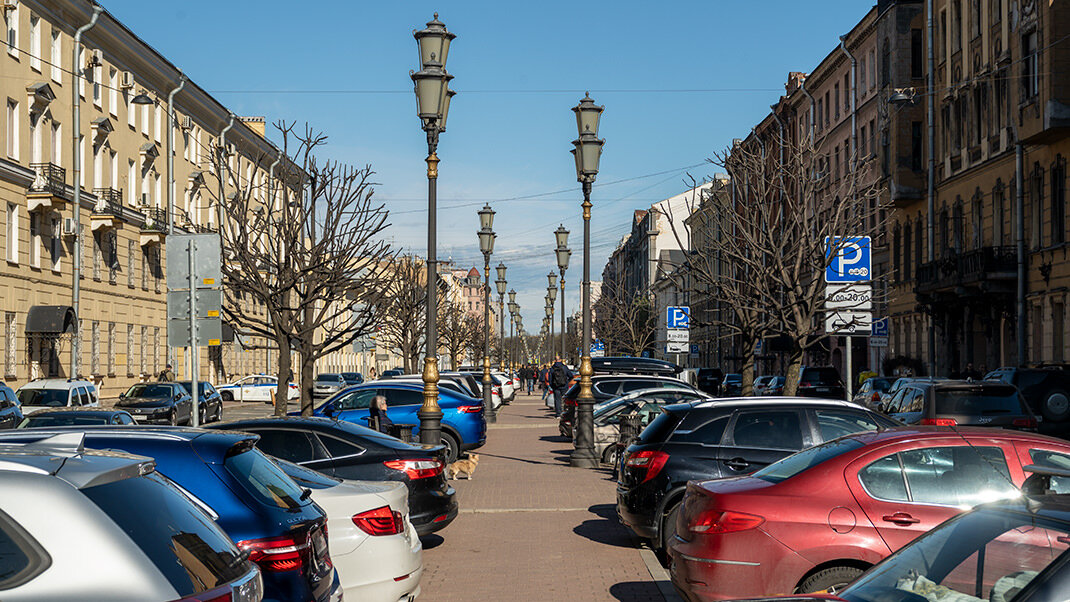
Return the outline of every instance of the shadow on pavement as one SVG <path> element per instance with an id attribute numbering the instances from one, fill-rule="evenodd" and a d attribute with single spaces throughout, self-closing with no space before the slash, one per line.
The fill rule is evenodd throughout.
<path id="1" fill-rule="evenodd" d="M 556 465 L 555 463 L 529 459 L 485 453 L 486 452 L 478 452 L 479 457 L 495 458 L 520 462 L 531 464 L 552 465 Z"/>
<path id="2" fill-rule="evenodd" d="M 539 438 L 540 441 L 544 441 L 558 443 L 569 443 L 570 440 L 560 435 L 546 435 Z"/>
<path id="3" fill-rule="evenodd" d="M 597 504 L 589 507 L 588 511 L 603 519 L 604 519 L 616 522 L 617 518 L 616 508 L 615 504 Z"/>
<path id="4" fill-rule="evenodd" d="M 445 539 L 441 536 L 436 534 L 429 534 L 420 538 L 422 546 L 424 550 L 434 549 L 443 543 Z"/>
<path id="5" fill-rule="evenodd" d="M 612 585 L 609 590 L 610 595 L 616 600 L 623 602 L 648 602 L 654 600 L 665 600 L 655 583 L 647 581 L 645 582 L 625 582 Z"/>
<path id="6" fill-rule="evenodd" d="M 619 524 L 617 520 L 614 504 L 598 504 L 587 508 L 596 518 L 584 521 L 573 529 L 574 533 L 597 543 L 626 548 L 635 548 L 635 544 L 626 528 Z"/>

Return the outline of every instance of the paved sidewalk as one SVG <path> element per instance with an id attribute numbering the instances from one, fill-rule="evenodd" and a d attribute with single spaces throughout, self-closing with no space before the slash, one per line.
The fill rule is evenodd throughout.
<path id="1" fill-rule="evenodd" d="M 642 552 L 628 530 L 618 523 L 615 513 L 615 485 L 608 469 L 592 470 L 573 469 L 567 465 L 572 445 L 557 434 L 557 422 L 537 397 L 519 396 L 511 405 L 500 408 L 497 424 L 491 425 L 487 444 L 476 452 L 481 458 L 474 479 L 454 481 L 462 512 L 445 530 L 425 538 L 424 565 L 421 602 L 490 600 L 555 601 L 570 600 L 663 601 L 667 583 L 656 584 L 651 572 L 665 579 L 661 566 L 647 567 L 653 556 L 649 550 Z"/>

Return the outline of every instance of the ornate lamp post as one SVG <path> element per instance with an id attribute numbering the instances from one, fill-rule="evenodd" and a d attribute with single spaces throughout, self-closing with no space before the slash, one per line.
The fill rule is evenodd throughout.
<path id="1" fill-rule="evenodd" d="M 437 186 L 437 146 L 440 133 L 445 131 L 450 99 L 453 94 L 448 88 L 448 83 L 452 78 L 445 69 L 450 42 L 457 36 L 448 32 L 436 13 L 432 21 L 428 22 L 425 29 L 412 32 L 418 44 L 421 66 L 420 72 L 409 72 L 414 84 L 419 117 L 427 137 L 428 151 L 427 162 L 428 194 L 427 294 L 426 356 L 422 375 L 424 383 L 423 404 L 417 414 L 420 421 L 420 443 L 439 444 L 442 413 L 438 405 L 437 328 Z"/>
<path id="2" fill-rule="evenodd" d="M 590 299 L 590 226 L 591 208 L 590 195 L 598 170 L 599 161 L 604 141 L 597 137 L 600 116 L 605 107 L 595 105 L 588 93 L 573 110 L 576 116 L 578 137 L 573 143 L 577 179 L 581 184 L 584 199 L 582 205 L 584 225 L 583 242 L 582 329 L 579 390 L 577 398 L 577 410 L 575 448 L 571 456 L 571 465 L 575 467 L 597 467 L 599 460 L 595 454 L 593 444 L 593 396 L 591 390 L 591 378 L 593 371 L 590 355 L 591 338 Z"/>
<path id="3" fill-rule="evenodd" d="M 504 323 L 504 296 L 506 293 L 507 282 L 505 278 L 507 268 L 504 264 L 500 262 L 496 269 L 498 278 L 495 282 L 499 297 L 500 331 L 499 358 L 499 369 L 505 371 L 504 347 L 505 343 Z"/>
<path id="4" fill-rule="evenodd" d="M 552 272 L 547 274 L 548 283 L 546 299 L 546 303 L 551 312 L 549 316 L 552 321 L 557 295 L 557 275 Z M 556 345 L 551 344 L 552 349 L 556 349 Z"/>
<path id="5" fill-rule="evenodd" d="M 516 293 L 515 289 L 508 292 L 509 300 L 508 307 L 510 319 L 510 343 L 507 364 L 508 369 L 507 374 L 511 373 L 514 365 L 515 351 L 515 341 L 514 336 L 516 312 L 517 312 L 517 305 L 515 301 Z"/>
<path id="6" fill-rule="evenodd" d="M 556 351 L 556 346 L 553 333 L 553 326 L 554 304 L 550 299 L 548 294 L 545 300 L 545 319 L 544 319 L 548 329 L 548 361 L 552 363 L 554 359 L 554 355 Z"/>
<path id="7" fill-rule="evenodd" d="M 489 327 L 490 311 L 489 264 L 496 236 L 492 228 L 495 212 L 487 205 L 478 212 L 480 220 L 481 229 L 478 233 L 480 248 L 485 260 L 483 299 L 484 304 L 483 321 L 483 334 L 484 340 L 482 394 L 484 409 L 484 415 L 488 423 L 496 423 L 496 414 L 492 401 L 492 383 L 490 373 L 490 332 Z"/>
<path id="8" fill-rule="evenodd" d="M 561 224 L 555 232 L 557 245 L 555 252 L 560 273 L 560 287 L 562 300 L 561 311 L 561 328 L 562 338 L 561 351 L 563 360 L 567 356 L 566 341 L 566 328 L 565 324 L 566 320 L 565 299 L 565 273 L 568 267 L 571 251 L 567 246 L 568 242 L 569 231 L 562 226 Z"/>

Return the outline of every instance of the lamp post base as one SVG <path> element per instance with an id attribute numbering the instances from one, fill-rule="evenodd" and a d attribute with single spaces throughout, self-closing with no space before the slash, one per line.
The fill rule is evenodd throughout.
<path id="1" fill-rule="evenodd" d="M 577 401 L 576 428 L 575 448 L 570 456 L 570 466 L 581 468 L 594 468 L 599 466 L 599 459 L 595 453 L 593 442 L 593 412 L 594 400 L 592 392 L 592 383 L 593 367 L 589 355 L 584 355 L 581 359 L 579 371 L 580 377 Z"/>
<path id="2" fill-rule="evenodd" d="M 489 424 L 496 423 L 497 414 L 492 402 L 492 382 L 490 376 L 490 360 L 489 356 L 485 356 L 483 362 L 484 372 L 482 382 L 485 420 Z"/>
<path id="3" fill-rule="evenodd" d="M 437 358 L 429 356 L 425 360 L 425 364 L 422 376 L 424 384 L 424 401 L 421 409 L 416 413 L 420 423 L 420 442 L 424 444 L 439 444 L 441 440 L 441 424 L 442 412 L 438 404 L 438 387 L 439 375 L 437 365 Z"/>

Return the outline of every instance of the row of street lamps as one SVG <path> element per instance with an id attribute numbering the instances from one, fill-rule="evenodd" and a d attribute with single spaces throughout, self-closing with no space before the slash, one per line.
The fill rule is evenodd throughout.
<path id="1" fill-rule="evenodd" d="M 436 154 L 439 134 L 445 131 L 450 99 L 456 94 L 447 87 L 451 78 L 445 68 L 450 43 L 456 36 L 448 31 L 436 13 L 425 29 L 413 32 L 418 44 L 421 63 L 420 72 L 409 72 L 414 84 L 419 116 L 427 136 L 428 224 L 426 357 L 423 373 L 424 401 L 419 413 L 421 443 L 440 443 L 442 413 L 438 405 L 437 310 L 437 255 L 436 186 L 439 160 Z M 605 107 L 596 105 L 588 93 L 573 110 L 577 121 L 578 138 L 572 142 L 577 179 L 582 185 L 583 236 L 582 331 L 576 441 L 570 464 L 576 467 L 594 467 L 598 464 L 593 445 L 593 396 L 591 390 L 592 366 L 590 356 L 591 337 L 590 302 L 590 244 L 591 190 L 596 177 L 604 141 L 597 136 L 600 116 Z M 491 401 L 489 314 L 490 306 L 489 269 L 496 235 L 493 230 L 494 211 L 488 205 L 478 212 L 480 220 L 479 242 L 485 260 L 484 279 L 484 319 L 483 404 L 488 422 L 496 422 L 496 416 Z M 557 246 L 555 252 L 560 273 L 562 357 L 566 356 L 564 294 L 565 276 L 571 252 L 568 246 L 568 232 L 562 224 L 555 232 Z M 548 275 L 547 307 L 543 327 L 552 335 L 558 277 L 551 271 Z M 506 287 L 506 266 L 501 262 L 497 267 L 501 332 L 500 340 L 505 341 L 504 318 Z M 511 329 L 518 337 L 524 331 L 515 289 L 508 292 Z M 500 352 L 500 368 L 505 369 L 504 343 Z"/>

